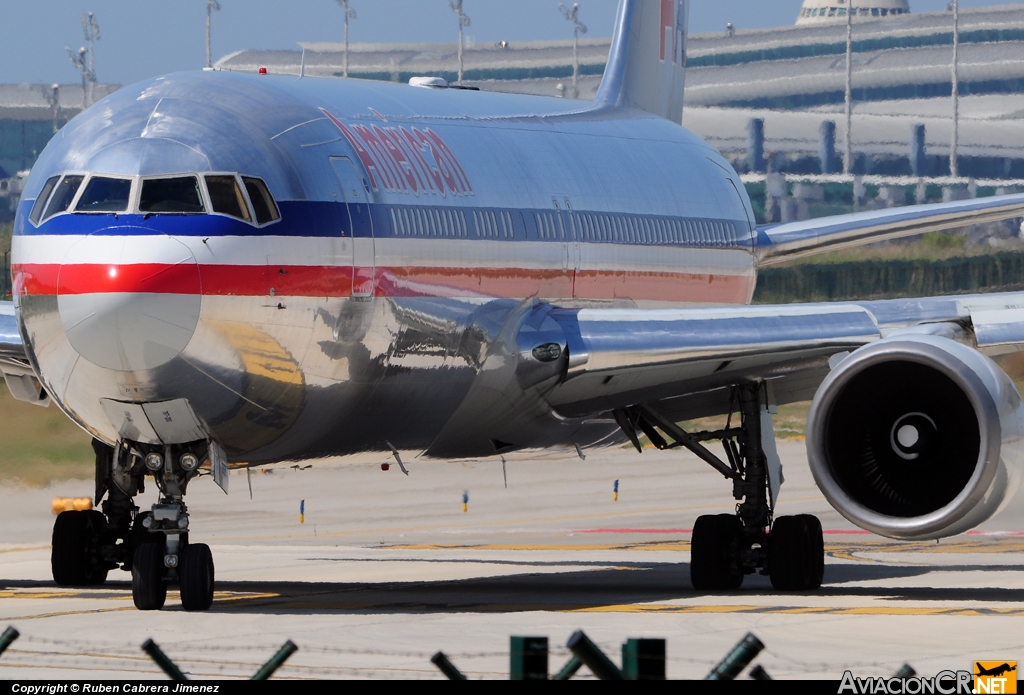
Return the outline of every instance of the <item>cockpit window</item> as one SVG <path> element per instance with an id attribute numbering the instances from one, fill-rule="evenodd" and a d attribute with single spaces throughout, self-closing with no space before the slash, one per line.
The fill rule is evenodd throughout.
<path id="1" fill-rule="evenodd" d="M 64 177 L 56 187 L 44 214 L 43 221 L 57 214 L 67 211 L 79 189 L 85 176 L 77 175 L 69 175 Z"/>
<path id="2" fill-rule="evenodd" d="M 228 215 L 252 223 L 251 216 L 243 194 L 236 177 L 227 175 L 207 175 L 205 179 L 213 212 Z"/>
<path id="3" fill-rule="evenodd" d="M 30 221 L 34 224 L 38 225 L 42 217 L 42 213 L 51 194 L 58 181 L 60 180 L 60 176 L 54 176 L 46 181 L 35 202 L 32 210 L 30 214 Z"/>
<path id="4" fill-rule="evenodd" d="M 248 177 L 242 177 L 256 216 L 257 224 L 261 226 L 280 219 L 280 214 L 272 196 L 262 180 Z"/>
<path id="5" fill-rule="evenodd" d="M 132 180 L 94 176 L 90 180 L 76 206 L 76 212 L 127 212 Z"/>
<path id="6" fill-rule="evenodd" d="M 193 176 L 143 180 L 139 208 L 140 212 L 147 214 L 192 214 L 205 212 L 197 178 Z"/>

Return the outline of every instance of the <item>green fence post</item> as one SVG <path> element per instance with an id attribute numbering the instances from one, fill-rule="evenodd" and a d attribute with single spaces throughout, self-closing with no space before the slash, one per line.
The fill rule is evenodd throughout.
<path id="1" fill-rule="evenodd" d="M 142 646 L 142 650 L 146 652 L 161 668 L 172 680 L 182 682 L 188 680 L 182 672 L 165 654 L 152 639 L 148 639 Z"/>
<path id="2" fill-rule="evenodd" d="M 557 674 L 551 680 L 569 680 L 574 676 L 583 665 L 583 662 L 579 660 L 576 656 L 572 656 L 569 660 Z"/>
<path id="3" fill-rule="evenodd" d="M 511 636 L 510 641 L 510 680 L 547 680 L 549 665 L 549 646 L 547 637 L 531 637 Z"/>
<path id="4" fill-rule="evenodd" d="M 753 667 L 750 672 L 750 678 L 754 680 L 773 680 L 765 669 L 760 664 Z"/>
<path id="5" fill-rule="evenodd" d="M 467 677 L 457 668 L 453 664 L 444 653 L 439 651 L 431 658 L 431 662 L 435 664 L 442 672 L 447 677 L 451 680 L 467 680 Z"/>
<path id="6" fill-rule="evenodd" d="M 734 680 L 764 648 L 763 643 L 751 633 L 748 633 L 707 676 L 704 680 Z"/>
<path id="7" fill-rule="evenodd" d="M 12 626 L 9 626 L 0 636 L 0 655 L 2 655 L 7 649 L 20 635 L 19 631 Z"/>
<path id="8" fill-rule="evenodd" d="M 262 681 L 267 680 L 286 662 L 288 658 L 298 650 L 298 647 L 289 639 L 269 661 L 264 664 L 256 674 L 250 679 L 254 681 Z"/>
<path id="9" fill-rule="evenodd" d="M 917 673 L 915 669 L 908 664 L 904 663 L 900 668 L 893 676 L 895 678 L 910 678 L 915 677 Z"/>
<path id="10" fill-rule="evenodd" d="M 577 630 L 569 639 L 567 646 L 577 658 L 591 670 L 596 677 L 602 680 L 625 680 L 622 672 L 581 630 Z"/>
<path id="11" fill-rule="evenodd" d="M 666 680 L 666 641 L 662 639 L 629 639 L 622 646 L 622 670 L 626 680 Z"/>

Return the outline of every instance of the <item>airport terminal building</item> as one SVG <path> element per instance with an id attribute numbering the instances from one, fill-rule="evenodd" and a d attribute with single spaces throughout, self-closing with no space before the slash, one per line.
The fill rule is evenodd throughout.
<path id="1" fill-rule="evenodd" d="M 834 121 L 837 142 L 845 140 L 845 107 L 847 2 L 853 2 L 852 71 L 854 170 L 863 174 L 910 175 L 909 149 L 914 126 L 925 125 L 926 176 L 949 175 L 948 155 L 952 136 L 952 82 L 953 16 L 952 12 L 912 13 L 908 0 L 806 0 L 794 26 L 761 30 L 732 29 L 689 37 L 685 125 L 718 147 L 742 172 L 746 169 L 748 126 L 752 117 L 764 120 L 765 146 L 779 170 L 816 174 L 821 122 Z M 1019 118 L 1024 114 L 1024 5 L 1005 5 L 959 12 L 960 174 L 983 178 L 1024 178 L 1024 139 Z M 473 45 L 465 53 L 465 84 L 492 90 L 560 96 L 572 95 L 572 41 Z M 355 45 L 350 49 L 350 77 L 404 81 L 416 75 L 434 75 L 456 80 L 457 45 Z M 295 51 L 245 51 L 226 56 L 217 63 L 218 69 L 299 73 L 304 61 L 306 75 L 341 76 L 344 63 L 342 47 L 335 44 L 308 44 Z M 592 99 L 600 83 L 611 39 L 581 41 L 579 98 Z"/>
<path id="2" fill-rule="evenodd" d="M 750 121 L 761 120 L 766 166 L 795 174 L 821 174 L 821 124 L 830 122 L 838 148 L 836 166 L 841 169 L 846 130 L 845 105 L 847 18 L 852 22 L 852 168 L 857 174 L 914 175 L 910 154 L 912 137 L 923 124 L 923 176 L 948 176 L 953 127 L 952 87 L 953 19 L 952 12 L 913 13 L 908 0 L 806 0 L 793 26 L 761 30 L 727 29 L 717 33 L 689 37 L 685 125 L 720 149 L 741 173 L 752 172 L 749 155 Z M 1020 122 L 1024 112 L 1024 4 L 961 10 L 959 17 L 959 174 L 986 179 L 1024 179 L 1024 139 Z M 573 44 L 565 41 L 471 45 L 465 51 L 465 84 L 489 90 L 569 97 L 573 95 Z M 81 86 L 61 85 L 56 106 L 50 85 L 0 86 L 0 165 L 9 177 L 29 166 L 55 129 L 81 109 Z M 451 82 L 457 80 L 457 44 L 352 44 L 349 56 L 349 77 L 404 82 L 415 76 L 440 76 Z M 334 78 L 344 75 L 345 57 L 341 44 L 304 44 L 292 51 L 241 51 L 219 59 L 216 69 L 255 72 L 265 67 L 269 72 Z M 580 40 L 578 90 L 581 100 L 594 97 L 605 67 L 611 39 Z M 116 87 L 99 86 L 98 97 Z"/>

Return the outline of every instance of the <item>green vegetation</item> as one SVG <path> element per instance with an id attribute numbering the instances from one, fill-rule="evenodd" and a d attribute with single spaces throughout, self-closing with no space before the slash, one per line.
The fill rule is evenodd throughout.
<path id="1" fill-rule="evenodd" d="M 937 262 L 957 258 L 981 256 L 991 256 L 1006 250 L 1001 248 L 978 244 L 968 247 L 966 237 L 948 232 L 938 232 L 924 235 L 913 241 L 883 243 L 818 255 L 777 266 L 781 268 L 793 268 L 812 265 L 816 266 L 868 261 L 892 261 L 901 260 Z"/>
<path id="2" fill-rule="evenodd" d="M 801 402 L 780 406 L 773 418 L 777 439 L 804 439 L 806 434 L 806 424 L 811 402 Z M 1016 353 L 993 358 L 1015 383 L 1019 392 L 1024 393 L 1024 353 Z M 712 431 L 724 428 L 726 424 L 726 417 L 712 417 L 679 424 L 688 432 Z M 647 443 L 646 437 L 642 442 Z M 715 452 L 720 452 L 720 447 Z"/>
<path id="3" fill-rule="evenodd" d="M 821 256 L 761 270 L 753 302 L 761 304 L 775 304 L 814 301 L 870 300 L 920 296 L 936 296 L 1003 291 L 1019 291 L 1024 289 L 1024 253 L 981 246 L 965 247 L 963 239 L 954 235 L 939 234 L 912 244 L 868 247 Z"/>
<path id="4" fill-rule="evenodd" d="M 94 456 L 91 446 L 91 438 L 54 406 L 45 409 L 13 400 L 5 386 L 0 386 L 0 481 L 42 487 L 56 481 L 72 479 L 92 479 L 94 469 Z"/>

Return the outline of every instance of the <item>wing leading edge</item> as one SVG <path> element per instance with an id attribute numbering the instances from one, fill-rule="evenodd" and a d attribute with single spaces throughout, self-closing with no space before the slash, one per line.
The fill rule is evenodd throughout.
<path id="1" fill-rule="evenodd" d="M 49 405 L 50 399 L 40 383 L 28 360 L 16 316 L 13 302 L 0 302 L 0 371 L 14 399 L 45 407 Z"/>
<path id="2" fill-rule="evenodd" d="M 1024 217 L 1024 195 L 1019 194 L 938 204 L 922 205 L 857 213 L 783 224 L 758 229 L 758 247 L 759 265 L 763 266 L 776 264 L 802 257 L 859 246 L 876 242 L 973 225 Z"/>
<path id="3" fill-rule="evenodd" d="M 713 393 L 745 379 L 773 382 L 778 404 L 809 399 L 828 373 L 830 359 L 882 339 L 903 334 L 926 334 L 950 338 L 992 354 L 1024 348 L 1024 293 L 999 294 L 869 302 L 665 310 L 623 309 L 554 309 L 550 315 L 564 332 L 569 358 L 565 378 L 545 395 L 549 404 L 565 417 L 581 417 L 655 401 L 694 398 L 694 394 Z M 712 398 L 703 405 L 681 406 L 688 418 L 715 414 L 721 399 Z"/>

